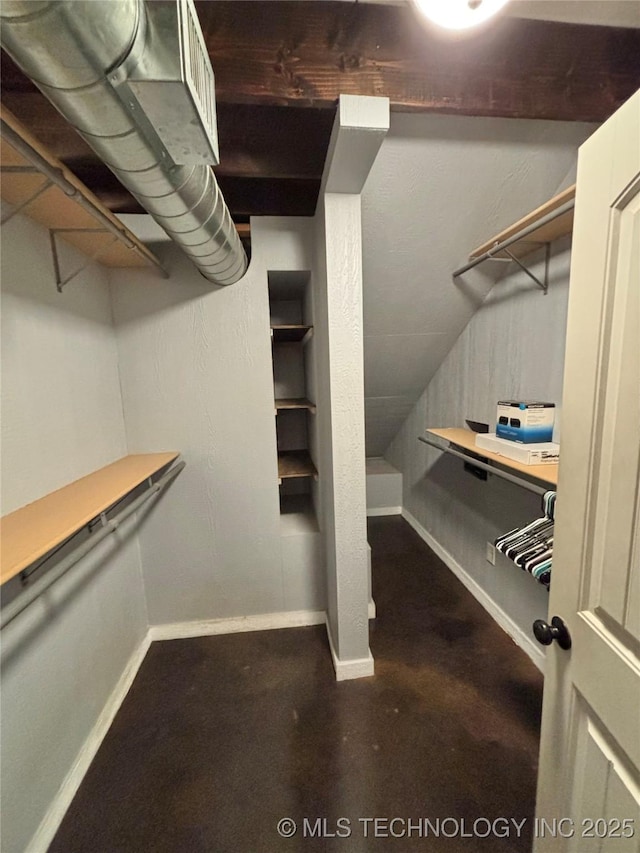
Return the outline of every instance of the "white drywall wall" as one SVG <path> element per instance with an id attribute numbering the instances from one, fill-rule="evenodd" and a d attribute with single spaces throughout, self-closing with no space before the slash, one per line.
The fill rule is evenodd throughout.
<path id="1" fill-rule="evenodd" d="M 170 498 L 160 500 L 139 534 L 150 622 L 154 625 L 307 609 L 324 609 L 324 594 L 317 577 L 322 565 L 291 583 L 289 546 L 283 568 L 279 506 L 274 398 L 267 276 L 269 270 L 304 271 L 312 268 L 312 219 L 263 219 L 252 222 L 252 261 L 243 280 L 228 288 L 212 288 L 177 248 L 167 243 L 158 248 L 170 272 L 170 279 L 162 280 L 152 273 L 128 270 L 112 272 L 111 283 L 129 451 L 176 448 L 188 464 L 172 488 Z"/>
<path id="2" fill-rule="evenodd" d="M 19 215 L 2 227 L 2 480 L 2 515 L 125 455 L 126 449 L 115 343 L 105 271 L 96 266 L 72 281 L 62 295 L 56 291 L 48 232 Z M 63 246 L 61 261 L 64 270 L 71 271 L 87 259 Z"/>
<path id="3" fill-rule="evenodd" d="M 93 264 L 69 284 L 62 295 L 56 292 L 47 231 L 18 215 L 2 228 L 2 507 L 3 515 L 127 454 L 119 385 L 116 347 L 105 272 Z M 93 551 L 2 631 L 2 851 L 23 853 L 98 720 L 127 663 L 145 635 L 147 626 L 139 556 L 132 520 Z M 62 248 L 61 261 L 66 271 L 86 260 L 73 250 Z M 13 594 L 18 578 L 5 586 L 4 593 Z"/>
<path id="4" fill-rule="evenodd" d="M 381 456 L 494 282 L 505 273 L 503 263 L 485 263 L 454 283 L 451 273 L 465 262 L 471 250 L 551 197 L 570 166 L 575 162 L 578 145 L 591 133 L 593 126 L 578 123 L 391 113 L 391 127 L 375 162 L 363 194 L 364 322 L 365 394 L 367 456 Z"/>
<path id="5" fill-rule="evenodd" d="M 399 514 L 402 507 L 402 474 L 385 459 L 380 456 L 366 459 L 366 479 L 367 515 Z"/>
<path id="6" fill-rule="evenodd" d="M 496 567 L 486 561 L 485 542 L 542 514 L 540 497 L 493 476 L 483 483 L 463 471 L 463 462 L 417 441 L 427 427 L 465 427 L 465 417 L 495 425 L 497 400 L 502 398 L 521 397 L 561 402 L 570 253 L 568 238 L 554 244 L 550 268 L 550 288 L 546 297 L 521 271 L 507 276 L 494 287 L 486 301 L 462 333 L 389 448 L 386 457 L 404 473 L 403 505 L 520 631 L 530 638 L 533 619 L 546 617 L 549 594 L 540 584 L 498 553 Z M 538 254 L 529 259 L 534 273 L 544 276 L 544 263 Z"/>

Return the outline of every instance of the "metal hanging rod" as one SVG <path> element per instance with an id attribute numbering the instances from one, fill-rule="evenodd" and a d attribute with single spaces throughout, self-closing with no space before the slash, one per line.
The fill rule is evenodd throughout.
<path id="1" fill-rule="evenodd" d="M 62 170 L 53 166 L 12 128 L 3 118 L 0 122 L 2 136 L 12 147 L 33 165 L 37 171 L 45 175 L 50 183 L 41 189 L 38 195 L 52 184 L 56 185 L 70 198 L 97 219 L 104 228 L 118 238 L 125 246 L 156 266 L 165 277 L 169 276 L 159 262 L 151 253 L 147 254 L 128 237 L 125 226 L 118 226 L 101 210 L 88 199 L 83 194 L 77 187 L 66 178 Z M 35 199 L 31 198 L 29 203 Z"/>
<path id="2" fill-rule="evenodd" d="M 498 243 L 489 250 L 471 260 L 466 264 L 453 272 L 453 277 L 457 277 L 478 265 L 486 260 L 490 259 L 499 260 L 493 257 L 493 256 L 506 249 L 515 243 L 522 240 L 535 231 L 562 215 L 572 210 L 575 205 L 575 199 L 571 199 L 559 207 L 524 228 L 520 231 L 508 238 Z M 540 282 L 536 281 L 541 287 Z"/>
<path id="3" fill-rule="evenodd" d="M 103 526 L 69 554 L 47 573 L 29 585 L 0 612 L 0 630 L 12 621 L 37 598 L 105 538 L 112 533 L 130 516 L 152 497 L 162 491 L 181 471 L 185 466 L 185 462 L 181 461 L 167 472 L 127 506 L 108 521 L 103 516 Z"/>
<path id="4" fill-rule="evenodd" d="M 418 440 L 439 450 L 457 457 L 470 464 L 521 487 L 538 495 L 543 495 L 548 491 L 550 487 L 540 487 L 526 480 L 517 477 L 481 461 L 470 455 L 462 453 L 449 447 L 445 447 L 426 437 L 422 436 L 418 436 Z"/>

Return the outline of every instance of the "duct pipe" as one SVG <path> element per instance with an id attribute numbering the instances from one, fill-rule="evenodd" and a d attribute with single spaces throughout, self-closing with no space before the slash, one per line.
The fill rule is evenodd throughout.
<path id="1" fill-rule="evenodd" d="M 143 75 L 150 51 L 159 50 L 158 40 L 142 0 L 3 0 L 0 11 L 2 45 L 24 72 L 72 125 L 125 186 L 211 282 L 221 285 L 233 284 L 242 277 L 247 267 L 246 255 L 211 168 L 207 165 L 185 166 L 175 164 L 153 141 L 153 135 L 144 133 L 144 118 L 136 117 L 136 104 L 123 102 L 114 87 L 135 69 L 138 76 Z"/>

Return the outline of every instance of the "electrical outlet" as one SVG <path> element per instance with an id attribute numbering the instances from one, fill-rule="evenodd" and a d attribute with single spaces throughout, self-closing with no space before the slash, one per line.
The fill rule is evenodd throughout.
<path id="1" fill-rule="evenodd" d="M 496 551 L 495 547 L 492 543 L 488 542 L 486 544 L 486 560 L 494 566 L 496 561 L 496 555 L 495 557 Z"/>

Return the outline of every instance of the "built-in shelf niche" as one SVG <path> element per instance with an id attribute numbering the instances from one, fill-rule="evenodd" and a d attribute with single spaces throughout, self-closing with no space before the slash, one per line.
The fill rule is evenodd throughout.
<path id="1" fill-rule="evenodd" d="M 313 457 L 316 406 L 312 396 L 311 366 L 313 343 L 313 324 L 309 271 L 269 271 L 268 279 L 274 386 L 274 410 L 276 421 L 280 507 L 285 532 L 300 529 L 317 529 L 313 507 L 314 485 L 318 477 Z"/>

